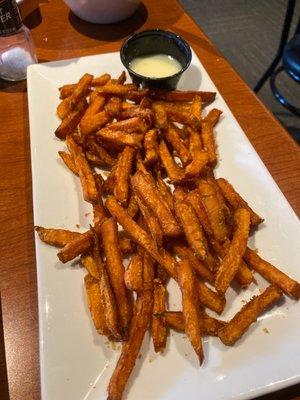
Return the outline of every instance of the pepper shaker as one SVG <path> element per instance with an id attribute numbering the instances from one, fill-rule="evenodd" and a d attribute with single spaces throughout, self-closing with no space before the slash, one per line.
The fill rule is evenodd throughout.
<path id="1" fill-rule="evenodd" d="M 34 46 L 30 31 L 27 27 L 22 24 L 20 14 L 17 6 L 15 0 L 0 0 L 0 78 L 10 81 L 18 81 L 26 79 L 27 69 L 28 66 L 37 62 Z"/>

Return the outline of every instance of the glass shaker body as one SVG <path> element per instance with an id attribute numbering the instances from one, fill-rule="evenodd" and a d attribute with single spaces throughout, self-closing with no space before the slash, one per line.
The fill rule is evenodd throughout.
<path id="1" fill-rule="evenodd" d="M 29 29 L 21 23 L 16 4 L 11 0 L 0 2 L 0 78 L 11 81 L 17 81 L 26 79 L 27 67 L 32 64 L 37 62 L 34 44 Z M 1 32 L 1 24 L 3 21 L 2 30 Z"/>

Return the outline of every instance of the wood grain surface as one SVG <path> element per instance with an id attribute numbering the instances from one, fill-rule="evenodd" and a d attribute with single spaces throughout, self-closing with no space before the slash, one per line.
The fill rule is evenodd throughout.
<path id="1" fill-rule="evenodd" d="M 6 362 L 5 350 L 4 337 L 3 327 L 2 316 L 1 295 L 1 291 L 0 294 L 0 399 L 3 400 L 9 400 L 8 381 L 7 377 Z"/>
<path id="2" fill-rule="evenodd" d="M 40 1 L 40 8 L 26 19 L 26 24 L 31 28 L 38 56 L 40 62 L 104 53 L 118 50 L 122 41 L 135 31 L 155 27 L 172 30 L 185 37 L 194 49 L 250 140 L 296 213 L 300 214 L 300 164 L 299 149 L 275 118 L 263 105 L 203 33 L 175 0 L 166 0 L 162 1 L 146 0 L 140 5 L 135 15 L 124 22 L 114 25 L 100 26 L 83 22 L 71 13 L 61 0 Z M 0 110 L 1 115 L 0 152 L 1 173 L 0 188 L 1 251 L 0 256 L 0 284 L 8 381 L 11 400 L 40 400 L 38 337 L 37 288 L 36 281 L 31 182 L 27 97 L 25 82 L 13 84 L 0 81 Z M 299 400 L 300 386 L 296 386 L 263 398 L 265 400 Z M 0 375 L 4 376 L 5 364 L 0 362 Z M 0 399 L 5 399 L 3 387 L 0 387 Z"/>

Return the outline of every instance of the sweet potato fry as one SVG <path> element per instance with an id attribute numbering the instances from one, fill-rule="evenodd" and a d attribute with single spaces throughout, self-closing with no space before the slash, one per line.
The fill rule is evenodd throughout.
<path id="1" fill-rule="evenodd" d="M 283 291 L 290 296 L 296 299 L 300 299 L 300 284 L 296 281 L 291 278 L 274 266 L 268 262 L 264 260 L 254 251 L 249 248 L 246 248 L 244 258 L 251 268 L 253 269 L 271 283 L 275 284 Z"/>
<path id="2" fill-rule="evenodd" d="M 166 311 L 158 315 L 165 323 L 167 325 L 171 328 L 178 331 L 183 332 L 185 331 L 185 327 L 183 315 L 181 311 Z"/>
<path id="3" fill-rule="evenodd" d="M 246 287 L 252 282 L 254 281 L 254 278 L 252 273 L 248 266 L 244 260 L 241 260 L 241 262 L 239 266 L 237 273 L 236 271 L 235 279 L 240 286 L 245 288 Z"/>
<path id="4" fill-rule="evenodd" d="M 127 84 L 123 85 L 118 83 L 116 84 L 108 84 L 108 83 L 103 86 L 98 87 L 96 85 L 95 90 L 99 93 L 103 94 L 104 95 L 111 95 L 125 97 L 128 92 L 134 90 L 138 89 L 137 88 L 135 84 Z"/>
<path id="5" fill-rule="evenodd" d="M 201 120 L 202 106 L 202 101 L 200 96 L 196 95 L 193 99 L 191 104 L 190 111 L 194 116 L 200 120 Z"/>
<path id="6" fill-rule="evenodd" d="M 88 252 L 91 248 L 93 244 L 93 233 L 91 229 L 84 233 L 77 236 L 70 241 L 67 242 L 64 246 L 58 253 L 57 255 L 61 262 L 65 263 L 72 260 L 81 254 Z M 100 224 L 96 224 L 93 229 L 99 234 L 100 232 Z"/>
<path id="7" fill-rule="evenodd" d="M 121 329 L 125 337 L 127 336 L 127 332 L 132 314 L 132 311 L 128 293 L 124 283 L 124 274 L 125 270 L 123 265 L 121 252 L 118 243 L 118 237 L 117 224 L 113 218 L 108 218 L 101 225 L 101 234 L 106 261 L 107 270 L 117 303 L 119 312 Z"/>
<path id="8" fill-rule="evenodd" d="M 181 311 L 167 311 L 159 315 L 165 322 L 171 328 L 181 332 L 185 331 L 184 319 Z M 222 327 L 226 326 L 226 322 L 213 318 L 206 314 L 204 314 L 202 318 L 203 322 L 202 330 L 202 334 L 212 336 L 218 336 L 218 332 Z"/>
<path id="9" fill-rule="evenodd" d="M 106 104 L 104 109 L 107 114 L 111 117 L 113 118 L 117 118 L 120 116 L 122 109 L 122 100 L 118 97 L 111 97 Z"/>
<path id="10" fill-rule="evenodd" d="M 209 123 L 214 127 L 218 121 L 222 113 L 222 111 L 214 108 L 215 109 L 210 110 L 206 117 L 203 119 L 204 121 Z"/>
<path id="11" fill-rule="evenodd" d="M 119 240 L 119 246 L 121 251 L 124 255 L 133 253 L 136 249 L 136 247 L 135 245 L 129 237 L 123 236 L 120 235 Z"/>
<path id="12" fill-rule="evenodd" d="M 171 192 L 168 186 L 162 178 L 161 176 L 161 172 L 159 170 L 157 173 L 156 180 L 156 184 L 159 191 L 166 204 L 171 211 L 173 211 L 174 207 L 173 197 Z"/>
<path id="13" fill-rule="evenodd" d="M 178 183 L 182 181 L 184 177 L 184 171 L 180 166 L 176 164 L 171 155 L 164 141 L 162 139 L 159 145 L 159 156 L 162 163 L 172 183 Z"/>
<path id="14" fill-rule="evenodd" d="M 177 280 L 177 274 L 176 267 L 177 263 L 174 257 L 168 252 L 163 248 L 160 248 L 159 251 L 160 256 L 160 260 L 156 258 L 156 260 L 159 264 L 165 271 L 168 275 L 169 276 L 176 280 Z"/>
<path id="15" fill-rule="evenodd" d="M 116 301 L 112 290 L 110 286 L 109 279 L 105 267 L 103 267 L 103 270 L 100 275 L 99 285 L 100 287 L 100 294 L 102 301 L 104 310 L 105 320 L 106 325 L 110 332 L 111 339 L 119 341 L 123 339 L 123 335 L 119 333 L 119 329 L 117 308 Z"/>
<path id="16" fill-rule="evenodd" d="M 226 225 L 225 219 L 225 215 L 219 203 L 214 186 L 209 180 L 200 180 L 198 184 L 198 189 L 200 196 L 201 201 L 205 209 L 213 231 L 214 236 L 218 241 L 222 242 L 227 238 L 228 234 L 228 229 Z"/>
<path id="17" fill-rule="evenodd" d="M 149 176 L 149 174 L 145 166 L 140 153 L 139 151 L 136 156 L 136 170 L 141 172 L 146 175 Z"/>
<path id="18" fill-rule="evenodd" d="M 71 135 L 77 145 L 82 146 L 84 146 L 84 138 L 80 131 L 79 132 L 78 126 L 73 132 Z"/>
<path id="19" fill-rule="evenodd" d="M 218 180 L 217 178 L 217 183 L 224 197 L 234 210 L 238 208 L 245 208 L 250 212 L 251 218 L 251 224 L 253 225 L 257 225 L 264 221 L 263 220 L 263 219 L 253 211 L 246 201 L 237 193 L 233 187 L 227 180 L 223 178 L 219 178 Z"/>
<path id="20" fill-rule="evenodd" d="M 178 186 L 176 186 L 172 194 L 174 199 L 174 202 L 181 202 L 185 200 L 185 195 L 186 195 L 185 191 L 182 187 Z M 175 205 L 174 203 L 174 207 L 175 209 Z"/>
<path id="21" fill-rule="evenodd" d="M 174 102 L 191 102 L 195 96 L 199 96 L 201 99 L 202 103 L 207 103 L 211 102 L 215 100 L 216 93 L 215 92 L 193 91 L 183 91 L 175 90 L 171 91 L 161 90 L 155 89 L 150 92 L 149 97 L 155 100 L 160 100 Z"/>
<path id="22" fill-rule="evenodd" d="M 131 195 L 128 205 L 127 210 L 128 215 L 132 218 L 136 218 L 135 217 L 139 211 L 139 207 L 134 196 L 135 195 Z"/>
<path id="23" fill-rule="evenodd" d="M 187 125 L 193 129 L 197 130 L 201 128 L 201 122 L 194 115 L 189 112 L 171 110 L 167 111 L 167 115 L 170 121 L 180 123 L 186 125 Z"/>
<path id="24" fill-rule="evenodd" d="M 96 186 L 98 193 L 98 204 L 100 201 L 102 205 L 102 195 L 103 189 L 102 191 L 103 185 L 105 181 L 101 174 L 102 173 L 98 173 L 94 172 L 93 174 Z"/>
<path id="25" fill-rule="evenodd" d="M 223 211 L 224 212 L 226 221 L 230 221 L 233 222 L 232 220 L 233 216 L 233 212 L 232 211 L 228 206 L 222 192 L 219 187 L 215 178 L 209 177 L 211 178 L 205 178 L 214 186 L 215 190 L 216 196 L 218 200 L 219 204 Z M 247 208 L 245 207 L 239 207 L 242 208 Z"/>
<path id="26" fill-rule="evenodd" d="M 73 240 L 76 239 L 81 236 L 81 233 L 62 229 L 54 229 L 46 228 L 38 226 L 35 226 L 35 231 L 38 233 L 39 237 L 43 242 L 53 246 L 59 247 L 63 247 Z"/>
<path id="27" fill-rule="evenodd" d="M 164 132 L 164 136 L 167 141 L 176 153 L 180 159 L 183 165 L 186 165 L 191 159 L 190 153 L 189 152 L 181 140 L 176 129 L 174 129 L 172 124 L 168 124 L 167 127 Z"/>
<path id="28" fill-rule="evenodd" d="M 203 149 L 202 141 L 201 136 L 199 132 L 189 127 L 187 127 L 185 128 L 185 132 L 189 137 L 189 150 L 193 159 L 195 159 L 200 151 Z"/>
<path id="29" fill-rule="evenodd" d="M 143 290 L 143 257 L 138 253 L 134 254 L 133 254 L 127 269 L 125 272 L 124 278 L 125 284 L 128 289 L 132 291 L 139 291 Z"/>
<path id="30" fill-rule="evenodd" d="M 187 197 L 184 193 L 181 203 L 185 204 L 181 206 L 183 212 L 183 209 L 188 210 L 189 218 L 193 215 L 194 220 L 197 221 L 197 226 L 200 226 L 199 235 L 203 237 L 203 241 L 199 241 L 204 245 L 206 242 L 205 255 L 200 256 L 202 255 L 199 253 L 200 249 L 199 247 L 197 254 L 202 260 L 206 267 L 211 271 L 215 272 L 218 266 L 217 260 L 213 256 L 208 248 L 206 239 L 204 234 L 202 230 L 200 222 L 196 210 L 191 203 L 192 202 L 187 201 L 188 195 Z M 185 234 L 189 233 L 190 241 L 194 239 L 193 227 L 196 226 L 192 224 L 187 222 L 187 218 L 186 217 L 182 226 L 186 225 L 186 230 Z M 177 195 L 178 189 L 173 192 Z M 182 214 L 179 220 L 183 219 Z M 191 245 L 191 242 L 188 243 Z M 196 252 L 195 248 L 194 249 Z"/>
<path id="31" fill-rule="evenodd" d="M 135 304 L 133 317 L 130 324 L 129 335 L 128 340 L 123 345 L 121 354 L 109 383 L 108 392 L 108 400 L 121 400 L 124 389 L 132 371 L 140 351 L 144 336 L 148 328 L 150 322 L 153 309 L 153 288 L 149 289 L 146 289 L 139 293 Z M 148 287 L 152 284 L 149 278 L 150 274 L 144 273 L 145 286 Z"/>
<path id="32" fill-rule="evenodd" d="M 208 162 L 208 155 L 206 151 L 199 151 L 195 157 L 196 158 L 193 158 L 192 162 L 187 165 L 185 169 L 185 177 L 189 179 L 197 177 L 201 172 Z"/>
<path id="33" fill-rule="evenodd" d="M 112 77 L 108 74 L 106 73 L 102 75 L 93 79 L 91 85 L 93 87 L 100 86 L 104 86 L 111 78 Z"/>
<path id="34" fill-rule="evenodd" d="M 109 79 L 109 80 L 106 84 L 107 86 L 114 85 L 118 84 L 117 79 L 113 78 Z"/>
<path id="35" fill-rule="evenodd" d="M 152 237 L 155 241 L 158 246 L 162 246 L 163 237 L 163 233 L 160 225 L 159 222 L 153 213 L 147 206 L 141 198 L 137 195 L 135 196 L 136 200 L 142 215 L 143 215 L 145 222 Z"/>
<path id="36" fill-rule="evenodd" d="M 79 125 L 80 129 L 80 131 L 84 136 L 85 137 L 108 123 L 111 119 L 110 115 L 105 112 L 107 111 L 101 111 L 95 114 L 87 116 L 82 118 Z"/>
<path id="37" fill-rule="evenodd" d="M 118 321 L 118 313 L 116 304 L 116 300 L 113 293 L 110 283 L 106 268 L 101 257 L 99 249 L 98 236 L 97 232 L 91 228 L 91 231 L 93 243 L 93 250 L 92 252 L 94 261 L 97 267 L 99 275 L 100 298 L 102 302 L 104 313 L 105 319 L 105 323 L 112 336 L 113 340 L 122 340 L 122 333 L 120 333 Z"/>
<path id="38" fill-rule="evenodd" d="M 144 97 L 141 101 L 139 107 L 143 109 L 151 109 L 153 103 L 151 99 L 147 97 Z"/>
<path id="39" fill-rule="evenodd" d="M 94 225 L 95 225 L 102 222 L 107 216 L 103 205 L 102 198 L 103 197 L 99 196 L 99 201 L 97 204 L 93 204 L 93 221 Z"/>
<path id="40" fill-rule="evenodd" d="M 108 334 L 108 330 L 106 324 L 103 304 L 101 300 L 101 295 L 99 283 L 99 280 L 94 278 L 92 275 L 88 274 L 84 278 L 85 286 L 87 297 L 87 301 L 90 312 L 94 325 L 96 329 L 99 334 L 104 335 Z"/>
<path id="41" fill-rule="evenodd" d="M 61 158 L 68 169 L 76 175 L 78 175 L 78 172 L 75 165 L 73 157 L 68 153 L 63 151 L 59 151 L 58 153 Z"/>
<path id="42" fill-rule="evenodd" d="M 146 166 L 151 166 L 157 162 L 158 160 L 158 143 L 157 141 L 158 133 L 157 129 L 152 129 L 148 131 L 147 131 L 145 135 L 143 145 L 144 145 L 145 153 L 145 157 L 144 162 Z"/>
<path id="43" fill-rule="evenodd" d="M 70 97 L 72 96 L 69 96 L 62 100 L 62 101 L 57 107 L 57 116 L 62 120 L 68 115 L 71 110 L 70 109 L 70 105 L 69 107 L 70 101 Z"/>
<path id="44" fill-rule="evenodd" d="M 235 279 L 240 286 L 244 287 L 249 285 L 253 280 L 253 275 L 251 271 L 246 264 L 242 258 L 239 267 L 235 275 Z M 221 244 L 214 239 L 210 239 L 210 243 L 212 247 L 218 256 L 222 259 L 226 256 L 226 252 L 227 253 L 230 246 L 230 241 L 228 240 Z"/>
<path id="45" fill-rule="evenodd" d="M 138 171 L 133 177 L 131 182 L 133 187 L 134 192 L 139 196 L 152 211 L 159 221 L 163 231 L 165 235 L 172 237 L 177 236 L 182 232 L 176 220 L 169 209 L 165 205 L 161 198 L 160 194 L 155 185 L 148 181 L 145 175 Z"/>
<path id="46" fill-rule="evenodd" d="M 188 150 L 189 148 L 189 138 L 187 135 L 182 139 L 183 143 Z M 186 127 L 182 128 L 178 128 L 178 130 L 185 131 Z M 190 158 L 191 160 L 191 157 Z"/>
<path id="47" fill-rule="evenodd" d="M 91 254 L 86 254 L 82 256 L 81 255 L 80 260 L 81 264 L 85 267 L 90 276 L 99 281 L 100 277 L 97 265 L 94 259 Z"/>
<path id="48" fill-rule="evenodd" d="M 169 280 L 170 276 L 164 268 L 159 265 L 157 265 L 156 272 L 156 278 L 160 280 L 165 286 Z"/>
<path id="49" fill-rule="evenodd" d="M 185 102 L 177 102 L 159 101 L 155 101 L 155 105 L 156 104 L 163 107 L 167 113 L 169 111 L 179 112 L 183 111 L 186 112 L 190 112 L 191 105 L 189 103 Z"/>
<path id="50" fill-rule="evenodd" d="M 189 262 L 192 267 L 195 271 L 201 278 L 211 283 L 214 283 L 214 276 L 212 272 L 197 258 L 192 250 L 188 247 L 184 245 L 176 244 L 175 246 L 174 244 L 174 249 L 177 255 L 182 259 L 188 259 Z"/>
<path id="51" fill-rule="evenodd" d="M 126 111 L 138 109 L 136 108 L 140 107 L 134 104 L 135 103 L 130 103 L 125 100 L 125 102 L 123 99 L 122 104 L 122 111 L 121 116 L 122 114 L 122 113 Z"/>
<path id="52" fill-rule="evenodd" d="M 168 332 L 167 328 L 163 321 L 156 314 L 164 313 L 166 309 L 165 301 L 166 291 L 165 287 L 159 279 L 154 279 L 154 296 L 153 313 L 152 320 L 151 331 L 153 342 L 155 352 L 159 352 L 161 353 L 165 350 Z"/>
<path id="53" fill-rule="evenodd" d="M 205 208 L 200 199 L 200 194 L 198 190 L 194 190 L 190 192 L 186 195 L 186 197 L 187 201 L 192 205 L 204 230 L 208 237 L 213 237 L 213 232 L 210 221 L 209 221 Z"/>
<path id="54" fill-rule="evenodd" d="M 86 151 L 85 153 L 85 157 L 87 161 L 88 161 L 90 165 L 94 166 L 99 167 L 101 168 L 106 166 L 106 163 L 101 159 L 93 153 L 89 151 Z"/>
<path id="55" fill-rule="evenodd" d="M 120 155 L 119 160 L 118 158 L 117 166 L 115 174 L 116 183 L 114 189 L 114 195 L 121 203 L 126 204 L 128 200 L 129 194 L 129 180 L 132 167 L 133 160 L 135 153 L 135 148 L 128 146 L 126 146 Z"/>
<path id="56" fill-rule="evenodd" d="M 117 163 L 115 163 L 112 168 L 104 183 L 102 188 L 103 194 L 113 194 L 114 189 L 116 182 L 116 177 Z"/>
<path id="57" fill-rule="evenodd" d="M 116 163 L 117 160 L 110 155 L 106 150 L 94 141 L 90 140 L 87 145 L 88 149 L 100 159 L 105 165 L 112 166 Z"/>
<path id="58" fill-rule="evenodd" d="M 162 224 L 159 221 L 157 215 L 164 214 L 163 220 L 168 222 L 168 218 L 174 222 L 170 215 L 172 215 L 169 209 L 167 204 L 163 201 L 162 197 L 157 197 L 156 195 L 157 193 L 155 184 L 151 175 L 147 174 L 143 176 L 143 184 L 136 183 L 139 188 L 135 193 L 135 198 L 145 222 L 145 226 L 147 226 L 150 233 L 153 238 L 159 246 L 162 244 L 163 236 Z M 139 196 L 139 190 L 141 191 L 146 181 L 150 188 L 153 188 L 147 193 L 143 196 Z M 156 203 L 158 207 L 155 214 L 150 206 L 151 203 L 154 207 Z M 147 196 L 154 193 L 154 197 L 152 199 L 150 196 L 150 202 L 144 200 Z M 134 183 L 132 185 L 135 191 Z"/>
<path id="59" fill-rule="evenodd" d="M 126 79 L 126 73 L 127 72 L 123 71 L 122 72 L 117 79 L 117 83 L 119 84 L 123 84 L 122 85 L 125 83 Z"/>
<path id="60" fill-rule="evenodd" d="M 57 111 L 60 118 L 63 119 L 73 110 L 74 110 L 77 104 L 80 100 L 86 96 L 87 92 L 92 81 L 93 77 L 92 75 L 85 73 L 80 79 L 76 85 L 71 95 L 63 100 L 61 104 L 58 107 Z"/>
<path id="61" fill-rule="evenodd" d="M 60 94 L 60 99 L 62 99 L 62 100 L 70 96 L 73 92 L 76 85 L 77 84 L 66 84 L 59 88 Z"/>
<path id="62" fill-rule="evenodd" d="M 215 166 L 217 163 L 217 156 L 216 147 L 213 129 L 213 125 L 209 122 L 205 121 L 202 121 L 202 138 L 203 146 L 206 151 L 208 155 L 208 161 L 211 166 Z"/>
<path id="63" fill-rule="evenodd" d="M 124 97 L 129 100 L 134 102 L 137 103 L 141 102 L 147 95 L 148 97 L 149 89 L 145 88 L 146 89 L 135 90 L 131 90 L 126 93 Z"/>
<path id="64" fill-rule="evenodd" d="M 67 84 L 59 88 L 60 92 L 60 98 L 63 99 L 70 96 L 74 91 L 75 88 L 77 84 Z M 104 74 L 99 77 L 94 78 L 91 83 L 91 86 L 102 86 L 106 84 L 110 78 L 111 78 L 109 74 Z"/>
<path id="65" fill-rule="evenodd" d="M 101 129 L 96 132 L 96 136 L 102 140 L 100 141 L 103 141 L 121 146 L 127 146 L 140 147 L 141 144 L 143 140 L 144 135 L 143 134 L 135 133 L 127 133 L 123 131 L 121 131 L 111 130 L 109 126 L 108 128 L 103 128 Z"/>
<path id="66" fill-rule="evenodd" d="M 55 135 L 60 139 L 65 139 L 68 135 L 72 135 L 76 129 L 76 128 L 85 112 L 86 109 L 88 105 L 86 99 L 82 99 L 77 105 L 75 109 L 68 113 L 68 114 L 62 121 L 55 131 Z"/>
<path id="67" fill-rule="evenodd" d="M 155 265 L 155 261 L 147 251 L 142 251 L 143 257 L 143 290 L 145 291 L 150 290 L 154 290 L 154 281 L 155 273 L 154 269 Z"/>
<path id="68" fill-rule="evenodd" d="M 78 172 L 81 183 L 83 194 L 84 199 L 89 202 L 93 203 L 98 201 L 98 193 L 95 182 L 93 174 L 89 165 L 80 146 L 76 144 L 71 136 L 66 137 L 66 144 L 70 152 L 74 159 L 75 165 Z"/>
<path id="69" fill-rule="evenodd" d="M 214 171 L 212 167 L 208 165 L 202 170 L 201 175 L 202 179 L 215 179 Z"/>
<path id="70" fill-rule="evenodd" d="M 138 117 L 146 121 L 149 126 L 149 128 L 152 124 L 154 119 L 154 115 L 152 110 L 147 108 L 142 108 L 141 106 L 137 106 L 135 107 L 129 108 L 123 111 L 120 115 L 121 119 L 129 119 L 134 117 Z"/>
<path id="71" fill-rule="evenodd" d="M 203 335 L 218 336 L 218 332 L 220 329 L 221 328 L 227 325 L 227 322 L 212 317 L 204 313 L 203 318 Z"/>
<path id="72" fill-rule="evenodd" d="M 198 299 L 196 281 L 194 275 L 193 270 L 187 260 L 183 260 L 177 264 L 178 282 L 181 290 L 182 296 L 182 302 L 183 312 L 185 331 L 199 359 L 200 365 L 201 365 L 204 359 L 201 336 L 201 318 L 199 301 Z"/>
<path id="73" fill-rule="evenodd" d="M 236 210 L 234 216 L 236 227 L 232 240 L 227 252 L 220 265 L 216 275 L 215 286 L 218 292 L 222 294 L 225 294 L 239 267 L 246 248 L 249 234 L 250 222 L 250 214 L 248 210 L 241 208 Z"/>
<path id="74" fill-rule="evenodd" d="M 90 97 L 90 102 L 88 107 L 83 117 L 83 120 L 87 117 L 98 113 L 103 110 L 105 103 L 105 99 L 103 96 L 99 95 L 95 92 L 91 92 Z"/>
<path id="75" fill-rule="evenodd" d="M 251 299 L 228 323 L 228 324 L 219 330 L 218 335 L 221 340 L 224 344 L 229 346 L 234 344 L 237 340 L 241 338 L 251 324 L 255 322 L 260 314 L 281 298 L 282 292 L 274 285 L 270 285 L 263 293 Z"/>
<path id="76" fill-rule="evenodd" d="M 186 200 L 175 200 L 174 207 L 175 213 L 177 218 L 180 223 L 185 235 L 187 241 L 191 247 L 201 259 L 205 259 L 207 255 L 208 246 L 207 241 L 204 235 L 201 225 L 193 208 Z"/>
<path id="77" fill-rule="evenodd" d="M 193 229 L 196 226 L 191 222 L 191 218 L 193 215 L 194 221 L 198 222 L 199 227 L 199 219 L 197 218 L 197 214 L 194 209 L 190 203 L 186 201 L 186 196 L 183 190 L 179 188 L 175 188 L 177 189 L 173 192 L 175 200 L 180 202 L 185 205 L 181 205 L 182 210 L 180 219 L 181 225 L 186 228 L 185 234 L 187 239 L 187 234 L 189 231 L 189 240 L 194 240 L 194 234 Z M 203 232 L 200 223 L 200 237 L 202 234 L 203 240 L 202 244 L 206 244 L 206 254 L 201 256 L 198 252 L 198 255 L 202 260 L 206 267 L 208 267 L 212 272 L 216 271 L 217 267 L 217 261 L 210 252 L 208 248 L 206 239 Z M 183 214 L 185 214 L 185 220 L 183 224 L 181 220 L 183 218 Z M 189 225 L 188 223 L 189 220 Z"/>
<path id="78" fill-rule="evenodd" d="M 203 282 L 198 280 L 197 283 L 197 287 L 200 303 L 201 301 L 202 305 L 214 311 L 219 314 L 223 312 L 225 305 L 225 298 L 220 296 L 220 295 L 206 286 Z"/>
<path id="79" fill-rule="evenodd" d="M 185 176 L 188 178 L 193 178 L 198 176 L 206 165 L 208 161 L 208 157 L 207 152 L 202 150 L 202 142 L 200 134 L 196 131 L 190 128 L 186 128 L 189 135 L 189 149 L 192 159 L 192 161 L 186 166 L 185 171 Z"/>
<path id="80" fill-rule="evenodd" d="M 167 129 L 168 125 L 167 114 L 165 109 L 162 105 L 154 103 L 153 102 L 152 108 L 154 112 L 154 119 L 155 123 L 158 128 L 163 130 Z"/>

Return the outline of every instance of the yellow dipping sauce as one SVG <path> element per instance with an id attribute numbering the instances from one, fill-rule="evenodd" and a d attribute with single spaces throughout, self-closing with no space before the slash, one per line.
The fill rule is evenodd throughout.
<path id="1" fill-rule="evenodd" d="M 135 58 L 130 62 L 129 66 L 131 70 L 143 76 L 151 78 L 161 78 L 171 76 L 179 72 L 182 68 L 181 64 L 177 60 L 171 56 L 164 54 L 153 54 Z"/>

